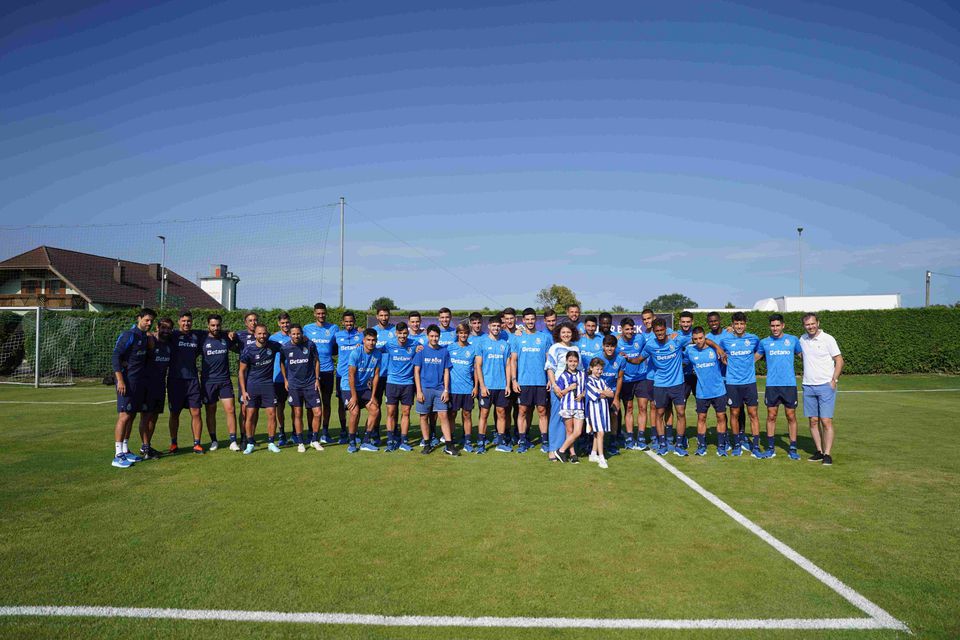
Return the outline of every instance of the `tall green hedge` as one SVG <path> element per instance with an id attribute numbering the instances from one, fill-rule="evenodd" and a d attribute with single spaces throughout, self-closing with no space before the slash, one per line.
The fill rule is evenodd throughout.
<path id="1" fill-rule="evenodd" d="M 837 339 L 846 361 L 845 372 L 858 374 L 945 373 L 960 374 L 960 309 L 935 307 L 872 311 L 827 311 L 819 313 L 822 328 Z M 136 311 L 100 312 L 45 312 L 41 320 L 46 341 L 42 347 L 44 366 L 67 356 L 76 377 L 99 378 L 110 374 L 110 354 L 118 335 L 132 324 Z M 748 331 L 763 337 L 768 335 L 768 312 L 748 312 Z M 299 307 L 287 310 L 295 323 L 306 324 L 313 321 L 313 307 Z M 227 329 L 242 329 L 245 310 L 221 313 Z M 798 335 L 802 333 L 802 313 L 785 313 L 786 332 Z M 255 310 L 270 328 L 275 331 L 277 317 L 282 310 Z M 0 320 L 0 335 L 18 331 L 17 323 L 4 315 Z M 33 353 L 33 327 L 24 332 L 26 358 Z M 194 309 L 195 328 L 203 328 L 208 310 Z M 343 310 L 329 309 L 327 321 L 340 324 Z M 367 311 L 357 311 L 357 327 L 366 327 Z M 706 313 L 697 313 L 693 322 L 706 327 Z M 178 309 L 160 312 L 161 317 L 170 316 L 176 324 Z M 721 313 L 724 326 L 729 325 L 731 313 Z M 424 315 L 436 315 L 434 310 L 423 310 Z M 762 375 L 765 370 L 761 361 L 757 372 Z M 404 317 L 404 312 L 396 311 L 396 318 Z M 5 368 L 11 368 L 11 362 L 3 362 Z"/>

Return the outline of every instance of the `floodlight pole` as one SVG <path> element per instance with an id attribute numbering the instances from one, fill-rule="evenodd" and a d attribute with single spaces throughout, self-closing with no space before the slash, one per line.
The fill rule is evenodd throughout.
<path id="1" fill-rule="evenodd" d="M 802 298 L 803 294 L 803 278 L 802 255 L 802 237 L 803 227 L 797 227 L 798 237 L 798 252 L 799 274 L 799 294 Z"/>
<path id="2" fill-rule="evenodd" d="M 927 269 L 925 276 L 925 307 L 930 307 L 930 302 L 931 280 L 932 272 Z"/>
<path id="3" fill-rule="evenodd" d="M 165 260 L 166 240 L 165 236 L 160 235 L 156 237 L 162 240 L 161 277 L 160 304 L 160 309 L 165 308 L 166 288 L 166 277 Z"/>
<path id="4" fill-rule="evenodd" d="M 344 309 L 344 218 L 345 198 L 341 196 L 339 200 L 340 206 L 340 276 L 339 299 L 339 307 Z"/>

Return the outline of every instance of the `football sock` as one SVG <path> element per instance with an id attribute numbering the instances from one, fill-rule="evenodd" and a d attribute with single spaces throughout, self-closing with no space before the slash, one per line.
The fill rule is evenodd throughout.
<path id="1" fill-rule="evenodd" d="M 130 452 L 129 451 L 128 446 L 128 441 L 129 440 L 125 439 L 121 441 L 121 448 L 122 446 L 121 452 L 125 454 Z"/>
<path id="2" fill-rule="evenodd" d="M 767 439 L 767 448 L 769 449 L 773 449 L 775 445 L 775 437 L 773 436 L 768 436 Z"/>
<path id="3" fill-rule="evenodd" d="M 233 443 L 237 441 L 237 434 L 235 433 L 233 433 L 229 435 L 230 442 Z"/>
<path id="4" fill-rule="evenodd" d="M 793 449 L 797 449 L 797 443 L 794 439 L 793 441 L 790 441 L 790 448 Z"/>
<path id="5" fill-rule="evenodd" d="M 752 446 L 754 448 L 759 448 L 759 436 L 758 435 L 754 436 L 753 435 L 753 439 Z"/>
<path id="6" fill-rule="evenodd" d="M 200 446 L 200 442 L 201 443 L 200 439 L 194 439 L 194 446 Z"/>
<path id="7" fill-rule="evenodd" d="M 268 439 L 268 443 L 273 443 L 275 438 L 275 436 L 268 436 L 267 441 Z"/>
<path id="8" fill-rule="evenodd" d="M 121 441 L 117 441 L 116 443 L 115 441 L 115 454 L 118 458 L 123 452 L 122 447 L 122 443 Z"/>

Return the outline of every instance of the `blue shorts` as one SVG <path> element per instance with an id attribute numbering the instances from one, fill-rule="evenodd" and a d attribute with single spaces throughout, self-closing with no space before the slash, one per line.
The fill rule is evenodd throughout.
<path id="1" fill-rule="evenodd" d="M 363 409 L 371 400 L 373 396 L 373 391 L 368 387 L 364 386 L 357 390 L 358 404 L 359 408 Z M 350 390 L 341 390 L 342 398 L 341 400 L 344 406 L 349 402 L 352 396 Z"/>
<path id="2" fill-rule="evenodd" d="M 288 392 L 288 402 L 293 407 L 301 407 L 305 405 L 309 408 L 317 408 L 321 407 L 321 398 L 314 386 L 303 388 L 290 388 Z"/>
<path id="3" fill-rule="evenodd" d="M 804 399 L 803 397 L 804 415 L 809 418 L 833 418 L 836 395 L 836 390 L 832 388 L 830 383 L 819 385 L 803 385 Z"/>
<path id="4" fill-rule="evenodd" d="M 718 397 L 704 399 L 696 398 L 696 413 L 701 414 L 706 414 L 712 406 L 716 413 L 725 413 L 727 406 L 727 397 L 725 394 Z"/>
<path id="5" fill-rule="evenodd" d="M 320 391 L 321 396 L 329 401 L 335 387 L 335 373 L 332 369 L 331 371 L 321 371 L 319 375 Z"/>
<path id="6" fill-rule="evenodd" d="M 415 386 L 412 384 L 399 384 L 387 383 L 386 388 L 386 405 L 395 405 L 400 404 L 406 406 L 413 406 L 415 397 Z"/>
<path id="7" fill-rule="evenodd" d="M 645 399 L 649 401 L 653 401 L 655 400 L 653 379 L 646 379 L 635 382 L 634 396 L 637 398 Z"/>
<path id="8" fill-rule="evenodd" d="M 274 381 L 273 383 L 274 397 L 276 401 L 276 404 L 281 405 L 282 410 L 282 404 L 287 401 L 288 395 L 287 390 L 283 381 Z"/>
<path id="9" fill-rule="evenodd" d="M 126 394 L 122 395 L 117 391 L 117 412 L 135 414 L 144 410 L 148 390 L 148 386 L 145 380 L 133 381 L 125 380 Z"/>
<path id="10" fill-rule="evenodd" d="M 465 394 L 451 394 L 449 406 L 449 410 L 456 412 L 463 410 L 470 412 L 474 409 L 474 399 L 471 392 Z"/>
<path id="11" fill-rule="evenodd" d="M 378 383 L 375 389 L 373 389 L 373 396 L 379 406 L 382 403 L 384 395 L 388 382 L 387 376 L 381 374 L 380 378 L 378 379 Z"/>
<path id="12" fill-rule="evenodd" d="M 738 408 L 743 406 L 754 407 L 758 406 L 758 395 L 756 383 L 734 385 L 727 383 L 726 387 L 728 399 L 728 406 Z"/>
<path id="13" fill-rule="evenodd" d="M 509 399 L 505 394 L 505 389 L 488 389 L 489 395 L 485 398 L 481 396 L 477 398 L 480 408 L 489 408 L 493 406 L 505 408 L 509 406 Z"/>
<path id="14" fill-rule="evenodd" d="M 170 378 L 168 381 L 168 397 L 170 410 L 174 413 L 179 413 L 185 408 L 200 408 L 201 404 L 201 393 L 198 379 L 190 379 Z"/>
<path id="15" fill-rule="evenodd" d="M 786 408 L 795 409 L 798 405 L 798 394 L 796 386 L 768 386 L 765 390 L 764 403 L 768 408 L 777 406 L 781 404 Z"/>
<path id="16" fill-rule="evenodd" d="M 691 394 L 696 397 L 697 378 L 695 374 L 685 374 L 684 376 L 683 391 L 685 400 L 689 398 Z"/>
<path id="17" fill-rule="evenodd" d="M 203 381 L 202 388 L 202 401 L 204 405 L 216 404 L 221 399 L 234 399 L 234 391 L 230 380 L 224 381 Z"/>
<path id="18" fill-rule="evenodd" d="M 275 393 L 275 384 L 265 384 L 261 385 L 248 386 L 247 391 L 250 397 L 248 403 L 246 404 L 247 408 L 255 409 L 275 407 L 277 404 L 277 399 Z"/>
<path id="19" fill-rule="evenodd" d="M 424 397 L 424 402 L 416 402 L 416 410 L 420 415 L 441 411 L 447 411 L 449 407 L 449 403 L 440 401 L 443 393 L 443 389 L 438 389 L 424 388 L 422 390 Z"/>
<path id="20" fill-rule="evenodd" d="M 545 384 L 543 385 L 531 385 L 521 386 L 518 403 L 522 406 L 528 407 L 532 406 L 547 407 L 547 392 Z"/>
<path id="21" fill-rule="evenodd" d="M 654 397 L 654 404 L 659 409 L 671 404 L 682 407 L 685 403 L 684 392 L 684 385 L 681 384 L 668 387 L 653 387 Z"/>
<path id="22" fill-rule="evenodd" d="M 166 384 L 162 381 L 158 382 L 152 381 L 148 389 L 144 403 L 144 412 L 154 414 L 162 414 L 166 403 Z"/>

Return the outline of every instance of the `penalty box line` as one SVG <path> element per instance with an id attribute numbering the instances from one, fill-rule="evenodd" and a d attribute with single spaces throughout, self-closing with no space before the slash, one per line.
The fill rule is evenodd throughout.
<path id="1" fill-rule="evenodd" d="M 894 629 L 909 632 L 907 625 L 895 618 L 883 609 L 829 573 L 825 571 L 743 515 L 657 454 L 648 450 L 646 454 L 694 491 L 772 547 L 846 600 L 872 618 L 880 626 L 872 628 Z"/>

